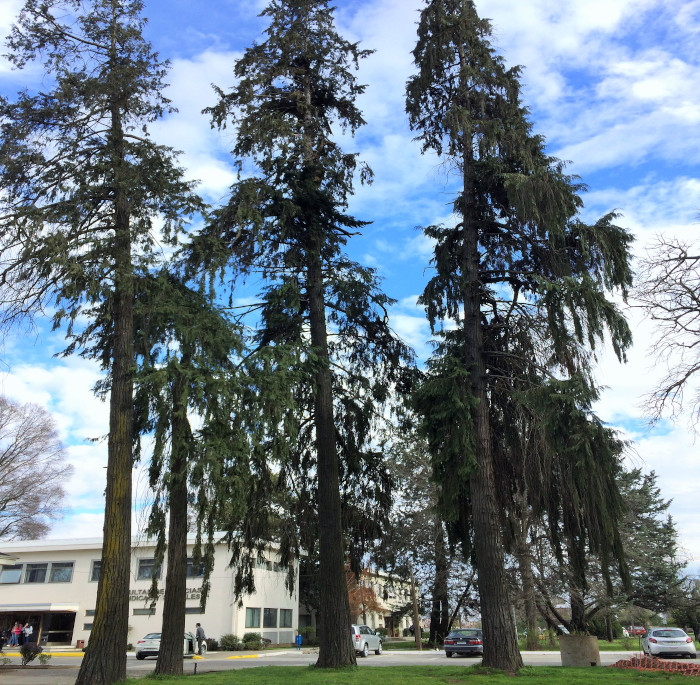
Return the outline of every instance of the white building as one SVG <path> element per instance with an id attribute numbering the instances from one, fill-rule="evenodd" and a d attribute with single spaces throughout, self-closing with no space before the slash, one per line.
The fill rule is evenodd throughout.
<path id="1" fill-rule="evenodd" d="M 94 615 L 102 545 L 101 539 L 27 541 L 5 544 L 0 547 L 0 631 L 19 621 L 22 625 L 29 620 L 40 644 L 81 646 L 89 641 Z M 293 643 L 299 619 L 298 582 L 292 595 L 285 587 L 286 571 L 280 567 L 275 549 L 268 549 L 255 572 L 256 592 L 237 601 L 233 594 L 234 569 L 229 568 L 230 555 L 225 545 L 217 545 L 209 595 L 205 612 L 200 610 L 201 569 L 195 568 L 190 557 L 187 570 L 186 629 L 194 631 L 196 621 L 201 623 L 209 639 L 232 633 L 242 638 L 245 632 L 258 632 L 275 643 Z M 152 609 L 147 596 L 152 580 L 154 547 L 152 542 L 133 539 L 132 547 L 128 642 L 133 644 L 149 632 L 161 632 L 163 596 Z M 161 594 L 166 572 L 164 567 L 160 580 Z M 188 541 L 188 552 L 193 551 L 194 539 Z"/>

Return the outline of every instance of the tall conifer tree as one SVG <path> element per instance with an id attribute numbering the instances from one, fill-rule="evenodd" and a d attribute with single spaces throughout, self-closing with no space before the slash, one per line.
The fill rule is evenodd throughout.
<path id="1" fill-rule="evenodd" d="M 109 396 L 110 409 L 103 554 L 93 630 L 77 681 L 79 685 L 100 685 L 125 680 L 131 543 L 131 481 L 134 442 L 133 413 L 134 334 L 133 316 L 135 277 L 156 261 L 154 218 L 162 219 L 161 240 L 173 238 L 187 214 L 199 209 L 200 203 L 176 166 L 173 150 L 155 144 L 148 136 L 148 125 L 170 109 L 162 94 L 166 67 L 143 37 L 142 3 L 138 0 L 27 0 L 8 40 L 11 63 L 20 68 L 35 61 L 43 64 L 47 91 L 23 91 L 14 102 L 2 104 L 0 155 L 0 236 L 4 315 L 11 319 L 46 305 L 56 305 L 55 326 L 67 322 L 72 341 L 66 352 L 82 349 L 82 354 L 99 359 L 108 375 L 98 389 Z"/>
<path id="2" fill-rule="evenodd" d="M 614 225 L 614 215 L 606 215 L 590 227 L 577 218 L 583 186 L 564 172 L 562 163 L 546 155 L 543 138 L 534 135 L 519 96 L 519 68 L 507 69 L 490 44 L 491 25 L 478 17 L 472 0 L 428 0 L 421 14 L 414 57 L 418 72 L 407 84 L 407 109 L 411 125 L 426 150 L 444 157 L 459 171 L 459 188 L 453 208 L 459 221 L 455 227 L 433 226 L 424 230 L 435 242 L 434 273 L 422 297 L 434 331 L 446 318 L 457 322 L 457 330 L 447 334 L 417 401 L 426 416 L 425 427 L 433 450 L 436 475 L 442 485 L 442 505 L 452 527 L 472 549 L 478 572 L 485 645 L 484 664 L 514 672 L 522 664 L 513 630 L 505 574 L 490 412 L 494 411 L 491 369 L 496 359 L 511 359 L 507 374 L 520 374 L 532 363 L 588 383 L 589 349 L 608 333 L 619 357 L 631 340 L 624 318 L 607 298 L 608 291 L 618 288 L 625 294 L 631 280 L 628 258 L 629 234 Z"/>
<path id="3" fill-rule="evenodd" d="M 148 481 L 155 492 L 147 533 L 156 539 L 155 564 L 160 569 L 167 553 L 167 572 L 163 597 L 162 636 L 155 673 L 170 675 L 183 675 L 182 636 L 185 631 L 185 612 L 188 554 L 187 541 L 190 508 L 195 515 L 196 539 L 192 560 L 202 571 L 202 604 L 207 601 L 210 573 L 213 568 L 214 526 L 224 500 L 230 518 L 241 519 L 248 483 L 249 440 L 246 430 L 240 427 L 241 416 L 240 405 L 246 399 L 238 384 L 235 358 L 240 356 L 242 341 L 239 329 L 203 294 L 192 290 L 170 269 L 138 279 L 135 308 L 137 373 L 135 379 L 136 430 L 154 438 Z M 157 602 L 159 573 L 153 575 L 151 598 Z M 198 416 L 199 428 L 191 426 L 190 415 Z"/>
<path id="4" fill-rule="evenodd" d="M 248 49 L 234 67 L 238 83 L 228 94 L 219 90 L 219 103 L 209 111 L 219 127 L 232 118 L 238 126 L 234 155 L 251 175 L 234 184 L 228 204 L 218 212 L 205 236 L 194 245 L 193 258 L 215 268 L 227 263 L 243 272 L 257 272 L 266 278 L 257 337 L 259 362 L 272 376 L 264 385 L 278 394 L 268 403 L 260 424 L 270 433 L 263 457 L 279 461 L 278 488 L 297 483 L 291 520 L 298 522 L 297 532 L 282 530 L 282 552 L 291 548 L 290 536 L 301 535 L 303 546 L 319 553 L 319 667 L 337 667 L 356 663 L 348 632 L 350 619 L 345 571 L 345 530 L 355 568 L 363 541 L 380 533 L 375 523 L 388 508 L 387 478 L 378 452 L 371 447 L 372 426 L 378 417 L 377 404 L 385 402 L 407 350 L 393 336 L 387 324 L 386 308 L 391 301 L 378 290 L 375 273 L 349 260 L 341 251 L 348 238 L 366 223 L 345 213 L 356 172 L 368 181 L 370 170 L 359 164 L 355 154 L 343 152 L 334 133 L 357 130 L 364 122 L 354 100 L 363 90 L 351 71 L 367 53 L 337 34 L 328 0 L 272 0 L 261 15 L 269 20 L 265 41 Z M 358 498 L 378 502 L 369 517 L 353 506 Z"/>

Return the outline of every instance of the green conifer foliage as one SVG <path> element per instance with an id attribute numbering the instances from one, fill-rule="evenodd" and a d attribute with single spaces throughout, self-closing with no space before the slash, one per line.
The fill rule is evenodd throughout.
<path id="1" fill-rule="evenodd" d="M 579 219 L 581 182 L 565 174 L 563 164 L 546 154 L 542 137 L 533 134 L 526 109 L 519 100 L 519 68 L 508 69 L 490 44 L 491 24 L 478 16 L 472 0 L 428 0 L 421 14 L 414 57 L 418 73 L 407 83 L 407 113 L 423 149 L 445 157 L 460 179 L 454 205 L 455 226 L 431 226 L 424 230 L 436 243 L 433 262 L 435 272 L 421 297 L 433 330 L 439 330 L 447 319 L 456 322 L 457 329 L 446 334 L 437 354 L 452 360 L 436 359 L 417 403 L 425 416 L 425 429 L 431 444 L 437 439 L 443 449 L 434 453 L 435 468 L 449 495 L 441 502 L 463 542 L 473 543 L 472 551 L 478 571 L 485 643 L 484 664 L 513 671 L 521 665 L 511 621 L 503 558 L 502 519 L 498 506 L 499 462 L 494 459 L 494 416 L 500 412 L 498 380 L 518 378 L 516 390 L 543 383 L 553 374 L 584 379 L 589 397 L 595 394 L 589 380 L 590 351 L 608 335 L 619 358 L 630 343 L 629 329 L 608 293 L 617 289 L 625 296 L 632 279 L 627 256 L 631 237 L 614 223 L 615 215 L 609 214 L 590 226 Z M 451 427 L 460 426 L 468 437 L 456 440 L 445 422 L 446 404 L 432 398 L 437 388 L 455 394 L 450 384 L 459 381 L 456 371 L 460 364 L 467 377 L 472 401 L 460 400 L 465 411 L 459 421 L 451 416 Z M 473 449 L 457 451 L 450 446 L 471 444 Z M 454 481 L 455 474 L 462 474 L 460 484 Z"/>
<path id="2" fill-rule="evenodd" d="M 3 102 L 0 112 L 0 279 L 4 321 L 15 321 L 47 305 L 56 307 L 54 326 L 66 323 L 72 340 L 65 353 L 80 349 L 82 354 L 98 358 L 109 375 L 99 389 L 109 394 L 110 413 L 103 555 L 93 630 L 77 683 L 95 685 L 117 682 L 125 679 L 131 525 L 131 474 L 133 461 L 134 279 L 156 260 L 154 220 L 158 217 L 162 240 L 172 240 L 188 214 L 199 209 L 200 202 L 176 165 L 173 150 L 155 144 L 148 135 L 148 125 L 171 109 L 162 94 L 166 67 L 143 37 L 142 3 L 137 0 L 47 0 L 27 0 L 8 40 L 10 61 L 19 69 L 37 63 L 44 67 L 43 90 L 21 92 L 13 102 Z"/>
<path id="3" fill-rule="evenodd" d="M 357 83 L 352 69 L 368 53 L 341 38 L 334 29 L 332 11 L 326 0 L 272 0 L 262 14 L 269 22 L 264 41 L 247 49 L 235 66 L 237 84 L 228 94 L 218 89 L 219 103 L 209 110 L 215 125 L 223 126 L 231 119 L 238 125 L 234 153 L 244 173 L 232 189 L 228 204 L 217 212 L 206 234 L 194 244 L 192 259 L 215 271 L 230 266 L 244 274 L 254 273 L 267 279 L 260 309 L 255 360 L 262 372 L 259 398 L 265 408 L 260 423 L 268 439 L 258 459 L 263 465 L 273 458 L 279 465 L 276 486 L 291 514 L 280 530 L 283 556 L 304 546 L 319 558 L 320 649 L 318 667 L 335 667 L 356 663 L 347 630 L 350 620 L 345 572 L 346 541 L 353 566 L 357 565 L 364 544 L 381 534 L 380 524 L 389 507 L 389 480 L 381 461 L 383 455 L 370 444 L 373 428 L 408 355 L 388 327 L 386 309 L 392 302 L 379 290 L 375 273 L 347 259 L 342 249 L 349 237 L 366 224 L 345 212 L 356 174 L 369 181 L 372 172 L 339 146 L 338 132 L 352 133 L 364 123 L 354 100 L 364 89 Z"/>
<path id="4" fill-rule="evenodd" d="M 155 564 L 162 567 L 167 549 L 167 573 L 163 598 L 163 622 L 156 674 L 183 675 L 182 636 L 185 631 L 185 609 L 187 574 L 187 535 L 190 528 L 196 528 L 197 537 L 192 556 L 194 566 L 203 568 L 201 606 L 206 607 L 213 565 L 214 531 L 219 509 L 225 504 L 229 519 L 242 521 L 248 488 L 249 438 L 239 425 L 242 394 L 238 381 L 246 375 L 238 372 L 236 359 L 240 357 L 243 342 L 240 329 L 201 293 L 193 290 L 176 275 L 172 268 L 138 279 L 135 306 L 137 372 L 135 379 L 136 430 L 153 438 L 153 449 L 149 471 L 149 484 L 155 492 L 147 533 L 156 539 Z M 154 602 L 158 599 L 158 574 L 154 574 L 151 595 Z M 191 416 L 197 416 L 197 428 L 191 425 Z M 195 516 L 191 526 L 189 518 L 190 507 Z"/>

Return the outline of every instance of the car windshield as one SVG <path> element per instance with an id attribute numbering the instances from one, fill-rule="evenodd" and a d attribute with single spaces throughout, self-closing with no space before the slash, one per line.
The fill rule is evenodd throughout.
<path id="1" fill-rule="evenodd" d="M 455 630 L 451 631 L 448 637 L 480 637 L 480 631 L 476 630 Z"/>
<path id="2" fill-rule="evenodd" d="M 147 634 L 143 639 L 160 640 L 161 638 L 161 633 L 150 633 L 152 634 Z"/>
<path id="3" fill-rule="evenodd" d="M 682 630 L 678 629 L 664 629 L 662 630 L 656 630 L 652 633 L 654 637 L 671 638 L 686 637 L 686 633 Z"/>

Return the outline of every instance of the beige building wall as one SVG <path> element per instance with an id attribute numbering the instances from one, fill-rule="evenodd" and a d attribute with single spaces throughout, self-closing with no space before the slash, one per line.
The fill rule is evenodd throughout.
<path id="1" fill-rule="evenodd" d="M 0 629 L 4 629 L 17 620 L 32 622 L 36 638 L 44 644 L 87 644 L 93 622 L 97 587 L 95 564 L 99 567 L 102 539 L 30 541 L 1 545 L 0 554 Z M 247 632 L 258 632 L 275 643 L 293 643 L 298 625 L 298 580 L 291 597 L 285 586 L 286 573 L 278 567 L 276 551 L 270 547 L 255 574 L 256 593 L 240 597 L 241 607 L 233 594 L 234 569 L 228 568 L 230 557 L 225 545 L 217 545 L 215 553 L 215 561 L 206 611 L 202 613 L 199 605 L 202 577 L 195 575 L 187 578 L 186 629 L 194 632 L 196 622 L 201 622 L 208 638 L 220 638 L 222 634 L 233 633 L 240 638 Z M 152 611 L 147 595 L 152 580 L 141 577 L 148 572 L 149 560 L 153 558 L 154 544 L 134 539 L 132 550 L 128 642 L 133 644 L 149 632 L 160 632 L 162 627 L 162 596 Z M 164 567 L 160 582 L 162 595 L 166 571 Z M 191 555 L 195 540 L 189 540 L 188 551 Z"/>

